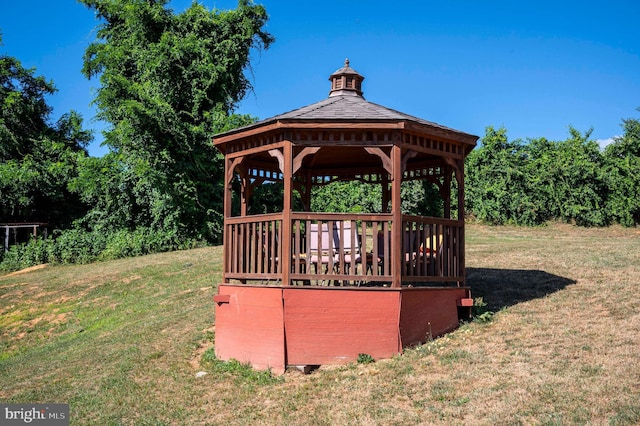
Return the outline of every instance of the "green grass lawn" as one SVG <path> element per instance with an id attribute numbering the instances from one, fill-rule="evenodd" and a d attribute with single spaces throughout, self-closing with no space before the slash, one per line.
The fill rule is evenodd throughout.
<path id="1" fill-rule="evenodd" d="M 49 266 L 0 277 L 0 401 L 4 403 L 70 403 L 71 424 L 493 424 L 636 424 L 640 422 L 640 300 L 636 294 L 640 284 L 640 231 L 634 228 L 588 229 L 557 225 L 541 228 L 490 227 L 470 225 L 467 231 L 468 282 L 475 297 L 482 297 L 494 314 L 492 321 L 467 323 L 453 333 L 388 360 L 343 366 L 325 366 L 306 376 L 294 370 L 275 378 L 234 363 L 221 363 L 211 357 L 215 337 L 213 296 L 221 275 L 221 247 L 213 247 L 77 266 Z"/>

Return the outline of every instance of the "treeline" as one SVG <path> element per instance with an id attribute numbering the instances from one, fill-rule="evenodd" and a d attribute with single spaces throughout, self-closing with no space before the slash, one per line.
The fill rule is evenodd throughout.
<path id="1" fill-rule="evenodd" d="M 569 137 L 562 141 L 550 141 L 544 138 L 509 141 L 506 129 L 489 127 L 479 146 L 466 159 L 465 196 L 467 213 L 480 221 L 491 224 L 539 225 L 549 221 L 562 221 L 584 226 L 604 226 L 617 223 L 627 226 L 636 226 L 640 221 L 640 119 L 624 119 L 622 123 L 622 134 L 602 150 L 596 141 L 590 139 L 591 130 L 583 133 L 573 128 L 569 128 Z"/>

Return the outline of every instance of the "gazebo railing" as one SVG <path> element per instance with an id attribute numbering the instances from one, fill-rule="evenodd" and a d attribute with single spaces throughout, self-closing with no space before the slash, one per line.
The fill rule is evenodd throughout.
<path id="1" fill-rule="evenodd" d="M 402 280 L 404 284 L 413 282 L 424 283 L 436 282 L 460 284 L 464 282 L 464 221 L 427 217 L 403 215 L 403 247 L 410 247 L 404 251 L 412 253 L 412 257 L 403 263 Z"/>
<path id="2" fill-rule="evenodd" d="M 391 214 L 349 214 L 293 212 L 291 216 L 291 243 L 289 255 L 282 253 L 283 217 L 281 213 L 228 218 L 225 223 L 225 282 L 236 280 L 242 283 L 261 284 L 282 284 L 284 256 L 289 256 L 289 284 L 314 285 L 388 285 L 392 280 L 392 232 L 393 223 Z M 432 285 L 436 283 L 463 283 L 463 223 L 455 220 L 405 215 L 402 222 L 402 268 L 400 272 L 403 285 Z"/>
<path id="3" fill-rule="evenodd" d="M 256 280 L 263 281 L 277 281 L 282 279 L 282 271 L 279 259 L 282 257 L 280 241 L 282 240 L 282 228 L 283 218 L 282 213 L 227 218 L 225 222 L 225 260 L 224 271 L 225 279 L 236 279 L 243 282 Z"/>
<path id="4" fill-rule="evenodd" d="M 390 282 L 392 279 L 389 255 L 391 244 L 390 235 L 392 214 L 353 214 L 331 213 L 303 213 L 297 212 L 292 214 L 292 272 L 289 279 L 297 283 L 323 285 L 349 285 L 382 284 Z M 379 239 L 378 235 L 387 236 Z"/>

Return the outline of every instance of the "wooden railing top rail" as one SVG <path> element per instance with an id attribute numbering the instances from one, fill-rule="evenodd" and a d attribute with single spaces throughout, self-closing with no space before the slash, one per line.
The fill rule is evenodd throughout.
<path id="1" fill-rule="evenodd" d="M 382 213 L 367 214 L 357 213 L 326 213 L 304 212 L 292 212 L 291 217 L 294 220 L 308 220 L 331 221 L 357 220 L 374 221 L 388 221 L 392 219 L 392 214 Z"/>
<path id="2" fill-rule="evenodd" d="M 406 222 L 416 222 L 421 223 L 434 224 L 448 226 L 456 226 L 463 225 L 464 221 L 453 219 L 442 218 L 427 216 L 428 217 L 423 216 L 411 215 L 402 215 L 402 220 Z"/>
<path id="3" fill-rule="evenodd" d="M 348 220 L 385 221 L 390 221 L 393 217 L 391 213 L 329 213 L 307 212 L 291 212 L 291 218 L 295 220 L 316 220 L 325 221 Z M 229 224 L 255 222 L 275 220 L 283 220 L 283 215 L 282 211 L 277 213 L 259 214 L 254 215 L 227 217 L 225 222 Z M 406 222 L 416 222 L 454 226 L 459 225 L 464 222 L 459 220 L 426 216 L 408 215 L 402 215 L 402 220 Z"/>
<path id="4" fill-rule="evenodd" d="M 229 217 L 225 219 L 227 224 L 248 223 L 257 222 L 277 220 L 283 220 L 283 215 L 282 211 L 277 213 L 259 214 L 254 215 Z"/>

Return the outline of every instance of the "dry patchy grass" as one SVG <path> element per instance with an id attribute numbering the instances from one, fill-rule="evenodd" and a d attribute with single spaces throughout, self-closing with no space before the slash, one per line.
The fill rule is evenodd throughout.
<path id="1" fill-rule="evenodd" d="M 198 362 L 213 344 L 215 332 L 212 300 L 220 272 L 220 247 L 208 248 L 73 267 L 54 266 L 0 279 L 0 333 L 2 337 L 0 360 L 0 400 L 11 402 L 70 402 L 73 424 L 307 424 L 311 425 L 426 424 L 633 424 L 640 423 L 640 303 L 635 295 L 640 279 L 640 231 L 620 228 L 586 229 L 563 225 L 535 228 L 469 226 L 467 233 L 468 280 L 475 297 L 482 297 L 496 314 L 490 323 L 468 323 L 453 333 L 388 360 L 373 363 L 323 367 L 309 375 L 289 370 L 281 379 L 267 380 L 250 372 L 219 369 Z M 204 377 L 195 378 L 198 370 L 209 371 Z"/>

